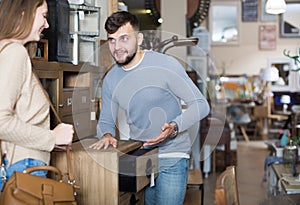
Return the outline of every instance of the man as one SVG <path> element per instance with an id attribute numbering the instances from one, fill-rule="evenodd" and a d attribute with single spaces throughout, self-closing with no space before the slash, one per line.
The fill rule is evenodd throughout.
<path id="1" fill-rule="evenodd" d="M 117 148 L 117 141 L 115 138 L 115 128 L 118 109 L 124 110 L 126 114 L 126 122 L 129 126 L 131 139 L 143 141 L 144 148 L 150 148 L 154 146 L 159 146 L 159 172 L 154 187 L 147 187 L 145 194 L 145 204 L 162 205 L 178 205 L 183 203 L 186 188 L 191 141 L 188 134 L 187 129 L 205 117 L 209 112 L 209 106 L 205 98 L 186 73 L 184 69 L 179 62 L 172 57 L 159 53 L 151 51 L 143 50 L 139 48 L 143 40 L 143 35 L 139 31 L 139 23 L 136 16 L 124 11 L 120 11 L 113 14 L 108 18 L 105 24 L 105 28 L 108 34 L 109 49 L 116 63 L 107 74 L 104 80 L 102 88 L 102 109 L 97 129 L 100 140 L 89 147 L 95 149 L 105 149 L 110 145 Z M 187 104 L 186 112 L 182 112 L 181 99 Z"/>

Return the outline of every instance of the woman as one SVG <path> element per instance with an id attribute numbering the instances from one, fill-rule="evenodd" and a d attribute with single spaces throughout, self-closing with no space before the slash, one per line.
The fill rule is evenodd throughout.
<path id="1" fill-rule="evenodd" d="M 48 8 L 45 0 L 2 0 L 0 7 L 0 92 L 1 99 L 0 102 L 0 137 L 2 149 L 2 153 L 5 153 L 4 164 L 4 170 L 2 167 L 2 177 L 10 178 L 14 171 L 22 171 L 29 167 L 40 165 L 49 165 L 50 159 L 50 153 L 56 145 L 66 145 L 71 143 L 74 131 L 72 125 L 60 124 L 51 131 L 50 128 L 49 104 L 37 80 L 33 75 L 31 61 L 24 44 L 34 41 L 39 41 L 41 33 L 44 29 L 49 27 L 48 23 L 46 19 Z M 46 177 L 46 171 L 36 171 L 31 174 Z M 0 185 L 2 186 L 1 180 Z"/>

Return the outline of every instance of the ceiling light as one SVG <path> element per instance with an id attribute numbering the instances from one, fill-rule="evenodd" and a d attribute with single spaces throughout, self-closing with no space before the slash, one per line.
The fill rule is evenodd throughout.
<path id="1" fill-rule="evenodd" d="M 266 4 L 266 13 L 273 14 L 280 14 L 285 12 L 286 10 L 286 4 L 285 0 L 268 0 Z"/>

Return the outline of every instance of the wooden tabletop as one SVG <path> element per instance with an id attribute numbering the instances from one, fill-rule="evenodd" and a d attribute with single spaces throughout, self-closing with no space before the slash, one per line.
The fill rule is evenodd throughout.
<path id="1" fill-rule="evenodd" d="M 193 185 L 199 185 L 203 184 L 203 181 L 202 174 L 201 170 L 197 169 L 191 169 L 193 170 L 189 170 L 188 177 L 188 183 L 186 184 Z"/>
<path id="2" fill-rule="evenodd" d="M 273 164 L 272 167 L 276 175 L 276 176 L 279 180 L 284 178 L 283 177 L 286 175 L 292 175 L 292 170 L 291 165 L 281 164 Z M 281 180 L 281 184 L 285 191 L 289 194 L 296 193 L 300 193 L 300 182 L 292 185 L 286 181 L 285 180 Z M 300 167 L 299 163 L 296 167 L 297 175 L 297 177 L 295 177 L 295 183 L 297 178 L 298 180 L 298 176 L 300 172 Z"/>
<path id="3" fill-rule="evenodd" d="M 102 150 L 94 150 L 98 152 L 100 151 L 105 152 L 113 152 L 117 151 L 119 152 L 126 153 L 133 150 L 137 149 L 141 147 L 143 143 L 141 141 L 127 140 L 118 140 L 118 144 L 117 148 L 112 148 L 114 147 L 110 146 L 105 150 L 101 149 Z M 75 151 L 89 150 L 89 152 L 93 152 L 93 149 L 89 148 L 90 145 L 98 141 L 98 139 L 92 138 L 90 139 L 85 139 L 78 142 L 72 144 L 72 150 Z"/>
<path id="4" fill-rule="evenodd" d="M 262 205 L 299 205 L 300 203 L 300 194 L 284 194 L 286 195 L 282 195 L 272 196 L 267 199 L 266 199 L 259 204 Z"/>

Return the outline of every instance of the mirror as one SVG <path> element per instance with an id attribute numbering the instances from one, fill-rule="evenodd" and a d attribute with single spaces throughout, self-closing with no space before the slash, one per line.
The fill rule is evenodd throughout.
<path id="1" fill-rule="evenodd" d="M 300 20 L 299 22 L 300 16 L 300 2 L 287 2 L 286 5 L 286 12 L 280 15 L 280 36 L 284 38 L 295 37 L 300 38 Z"/>
<path id="2" fill-rule="evenodd" d="M 214 45 L 238 45 L 239 43 L 239 19 L 240 11 L 239 13 L 240 5 L 239 7 L 240 2 L 212 2 L 211 5 L 209 13 L 209 17 L 211 37 L 211 44 Z"/>
<path id="3" fill-rule="evenodd" d="M 298 72 L 295 72 L 291 71 L 292 66 L 292 62 L 290 59 L 286 58 L 277 58 L 273 59 L 268 59 L 268 67 L 274 66 L 278 69 L 279 73 L 279 80 L 275 82 L 272 82 L 272 91 L 289 91 L 293 90 L 296 85 L 296 79 L 299 75 Z"/>

